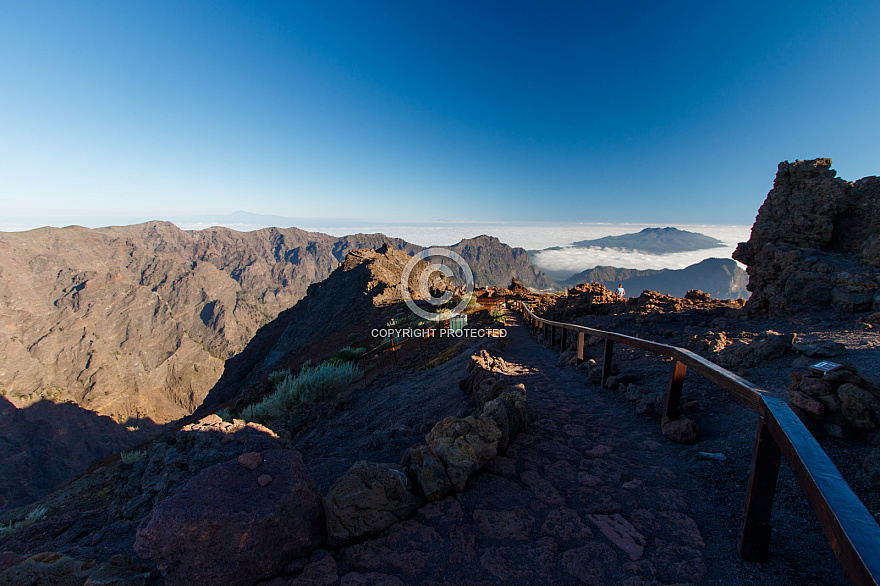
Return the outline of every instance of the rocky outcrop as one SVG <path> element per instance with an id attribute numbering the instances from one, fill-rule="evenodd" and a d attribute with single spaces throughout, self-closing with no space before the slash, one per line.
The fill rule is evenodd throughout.
<path id="1" fill-rule="evenodd" d="M 306 556 L 324 540 L 323 515 L 320 493 L 297 451 L 272 450 L 261 453 L 263 462 L 253 471 L 234 460 L 210 467 L 189 482 L 182 491 L 162 502 L 138 529 L 135 550 L 143 557 L 154 560 L 164 576 L 166 585 L 252 584 L 277 574 L 292 560 Z M 271 476 L 271 483 L 258 481 L 264 475 Z"/>
<path id="2" fill-rule="evenodd" d="M 448 476 L 454 489 L 459 492 L 463 490 L 467 479 L 495 457 L 498 452 L 498 446 L 502 433 L 493 420 L 482 415 L 480 418 L 470 417 L 463 418 L 449 417 L 438 423 L 426 436 L 426 444 L 445 464 Z"/>
<path id="3" fill-rule="evenodd" d="M 859 373 L 852 365 L 844 365 L 840 369 L 824 374 L 812 371 L 790 373 L 792 382 L 789 388 L 789 402 L 795 411 L 814 432 L 822 430 L 833 437 L 843 437 L 849 434 L 866 435 L 880 428 L 880 388 L 874 381 Z"/>
<path id="4" fill-rule="evenodd" d="M 759 334 L 755 338 L 736 340 L 718 353 L 717 360 L 718 364 L 729 369 L 753 368 L 771 360 L 775 360 L 795 351 L 793 344 L 795 334 L 782 334 L 769 330 Z"/>
<path id="5" fill-rule="evenodd" d="M 837 178 L 829 158 L 780 163 L 773 187 L 759 211 L 749 241 L 739 245 L 732 257 L 748 266 L 750 298 L 746 306 L 748 310 L 760 313 L 789 312 L 811 306 L 832 306 L 842 311 L 862 311 L 880 307 L 880 299 L 877 294 L 880 283 L 880 177 L 867 177 L 853 183 Z"/>
<path id="6" fill-rule="evenodd" d="M 484 235 L 471 239 L 464 239 L 449 248 L 462 256 L 468 263 L 473 273 L 475 282 L 478 287 L 486 286 L 505 287 L 512 279 L 517 278 L 528 286 L 538 289 L 547 289 L 556 286 L 545 275 L 532 266 L 526 250 L 508 246 L 495 237 Z"/>
<path id="7" fill-rule="evenodd" d="M 359 461 L 333 485 L 322 501 L 326 515 L 327 533 L 331 545 L 340 545 L 359 538 L 378 534 L 395 524 L 410 517 L 423 502 L 413 494 L 405 471 L 394 465 Z"/>

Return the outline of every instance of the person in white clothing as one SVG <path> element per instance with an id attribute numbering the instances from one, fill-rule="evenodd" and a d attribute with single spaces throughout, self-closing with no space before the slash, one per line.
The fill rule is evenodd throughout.
<path id="1" fill-rule="evenodd" d="M 626 292 L 621 282 L 618 287 L 616 293 L 622 297 L 626 297 Z"/>

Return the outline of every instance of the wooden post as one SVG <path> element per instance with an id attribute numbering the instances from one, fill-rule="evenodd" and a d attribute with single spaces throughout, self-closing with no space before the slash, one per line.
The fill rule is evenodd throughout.
<path id="1" fill-rule="evenodd" d="M 780 464 L 780 450 L 772 436 L 764 418 L 760 418 L 754 444 L 750 476 L 739 539 L 739 554 L 744 561 L 767 561 L 771 532 L 771 515 Z"/>
<path id="2" fill-rule="evenodd" d="M 687 365 L 674 359 L 671 369 L 666 392 L 663 414 L 671 420 L 679 419 L 680 414 L 680 401 L 684 382 L 687 370 Z"/>
<path id="3" fill-rule="evenodd" d="M 612 357 L 614 342 L 610 338 L 606 338 L 604 344 L 604 353 L 603 360 L 602 379 L 601 386 L 604 387 L 608 379 L 611 375 L 612 363 Z"/>
<path id="4" fill-rule="evenodd" d="M 584 360 L 585 338 L 585 332 L 578 332 L 577 341 L 577 357 L 576 364 L 581 364 Z"/>
<path id="5" fill-rule="evenodd" d="M 564 353 L 567 348 L 566 344 L 567 340 L 567 333 L 565 328 L 564 325 L 561 329 L 560 353 Z"/>

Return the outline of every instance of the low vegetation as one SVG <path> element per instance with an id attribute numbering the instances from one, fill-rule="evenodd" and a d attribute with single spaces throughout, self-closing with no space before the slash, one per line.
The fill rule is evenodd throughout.
<path id="1" fill-rule="evenodd" d="M 330 360 L 316 366 L 305 366 L 296 376 L 285 370 L 286 375 L 281 381 L 275 384 L 275 392 L 265 398 L 259 403 L 245 408 L 241 415 L 246 419 L 262 423 L 281 417 L 297 405 L 304 402 L 325 401 L 333 398 L 364 375 L 354 362 L 338 359 L 334 361 Z"/>
<path id="2" fill-rule="evenodd" d="M 4 536 L 25 528 L 31 525 L 42 518 L 44 518 L 47 512 L 47 507 L 43 505 L 38 505 L 31 510 L 26 517 L 18 521 L 11 521 L 6 525 L 0 525 L 0 535 Z"/>
<path id="3" fill-rule="evenodd" d="M 122 461 L 129 464 L 142 460 L 146 457 L 146 452 L 142 450 L 138 451 L 123 451 L 120 455 Z"/>

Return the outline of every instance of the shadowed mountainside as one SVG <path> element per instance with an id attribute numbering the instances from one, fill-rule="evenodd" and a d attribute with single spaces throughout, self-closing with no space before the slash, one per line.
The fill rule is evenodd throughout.
<path id="1" fill-rule="evenodd" d="M 629 296 L 637 296 L 646 290 L 655 291 L 683 298 L 688 290 L 699 289 L 718 299 L 734 299 L 743 297 L 747 298 L 749 294 L 746 288 L 748 277 L 735 261 L 727 259 L 711 258 L 685 268 L 677 270 L 669 269 L 651 270 L 624 269 L 607 266 L 601 266 L 576 274 L 562 283 L 567 286 L 573 286 L 583 283 L 598 282 L 615 291 L 618 284 L 623 284 Z"/>

